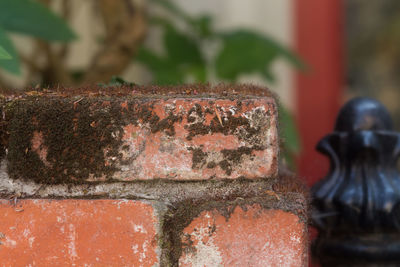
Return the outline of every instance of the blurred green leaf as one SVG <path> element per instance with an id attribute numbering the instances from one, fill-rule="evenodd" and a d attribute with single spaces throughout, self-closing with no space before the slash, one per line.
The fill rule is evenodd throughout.
<path id="1" fill-rule="evenodd" d="M 181 19 L 191 30 L 196 32 L 199 35 L 206 38 L 211 36 L 213 32 L 212 29 L 212 17 L 209 15 L 203 15 L 199 17 L 193 17 L 179 7 L 171 1 L 167 0 L 152 0 L 152 2 L 157 4 L 167 10 L 176 17 Z M 161 23 L 165 23 L 166 20 L 158 17 L 152 17 L 151 22 L 160 24 Z M 169 24 L 169 19 L 168 22 Z"/>
<path id="2" fill-rule="evenodd" d="M 125 80 L 118 76 L 112 76 L 112 77 L 108 83 L 100 83 L 97 85 L 103 87 L 120 86 L 126 85 L 128 86 L 132 86 L 136 84 L 134 83 L 125 81 Z"/>
<path id="3" fill-rule="evenodd" d="M 187 23 L 191 24 L 192 22 L 192 18 L 189 16 L 180 8 L 171 1 L 167 0 L 151 0 L 152 2 L 157 4 L 161 6 L 165 9 L 167 10 L 177 17 L 184 20 Z"/>
<path id="4" fill-rule="evenodd" d="M 53 13 L 42 4 L 32 0 L 0 0 L 0 25 L 4 30 L 31 35 L 45 40 L 54 41 L 62 41 L 64 42 L 73 40 L 76 36 L 63 19 Z"/>
<path id="5" fill-rule="evenodd" d="M 196 41 L 191 39 L 186 35 L 178 31 L 172 27 L 166 27 L 166 31 L 164 37 L 164 41 L 167 53 L 169 59 L 173 65 L 186 64 L 199 64 L 203 62 L 203 61 L 199 46 Z"/>
<path id="6" fill-rule="evenodd" d="M 20 66 L 20 61 L 16 50 L 13 43 L 12 42 L 6 33 L 1 27 L 0 30 L 0 47 L 2 47 L 8 52 L 10 57 L 9 58 L 5 60 L 1 60 L 1 55 L 0 58 L 0 68 L 2 68 L 8 71 L 9 72 L 17 75 L 21 73 Z"/>
<path id="7" fill-rule="evenodd" d="M 171 24 L 162 24 L 165 28 L 164 39 L 164 43 L 167 55 L 163 57 L 158 55 L 146 48 L 141 48 L 136 57 L 137 60 L 147 66 L 153 74 L 154 82 L 162 85 L 183 83 L 187 77 L 191 77 L 195 79 L 196 82 L 204 82 L 206 79 L 206 66 L 199 47 L 196 42 L 186 35 L 178 31 Z"/>
<path id="8" fill-rule="evenodd" d="M 185 68 L 186 72 L 186 76 L 187 75 L 195 79 L 191 82 L 198 82 L 203 83 L 207 82 L 207 78 L 206 65 L 204 64 L 199 64 L 197 65 L 193 65 L 189 67 Z"/>
<path id="9" fill-rule="evenodd" d="M 287 149 L 293 153 L 296 154 L 300 152 L 300 142 L 298 137 L 299 135 L 297 131 L 297 128 L 293 117 L 288 110 L 281 105 L 279 105 L 278 110 L 279 114 L 280 124 L 282 128 L 282 135 L 284 139 L 285 143 L 284 142 L 286 149 Z"/>
<path id="10" fill-rule="evenodd" d="M 185 78 L 179 70 L 173 69 L 160 69 L 153 72 L 154 77 L 154 81 L 156 84 L 163 85 L 172 85 L 184 83 L 184 78 Z"/>
<path id="11" fill-rule="evenodd" d="M 243 30 L 239 30 L 228 33 L 221 34 L 223 42 L 223 46 L 216 59 L 216 70 L 218 77 L 231 81 L 235 81 L 240 74 L 259 73 L 265 77 L 268 81 L 273 81 L 273 76 L 270 71 L 270 68 L 273 61 L 279 57 L 286 59 L 296 68 L 304 68 L 304 64 L 293 54 L 288 50 L 273 40 L 251 31 Z"/>
<path id="12" fill-rule="evenodd" d="M 135 59 L 144 64 L 149 68 L 152 70 L 154 69 L 167 67 L 166 64 L 165 60 L 150 50 L 144 47 L 140 47 L 136 56 Z"/>
<path id="13" fill-rule="evenodd" d="M 0 60 L 10 60 L 12 58 L 10 54 L 1 46 L 0 47 Z"/>
<path id="14" fill-rule="evenodd" d="M 206 38 L 211 37 L 213 34 L 213 29 L 212 25 L 213 21 L 211 16 L 207 15 L 204 15 L 194 20 L 193 24 L 194 28 L 196 28 L 201 37 Z"/>
<path id="15" fill-rule="evenodd" d="M 176 67 L 171 64 L 168 60 L 159 56 L 145 47 L 140 48 L 136 57 L 138 61 L 146 66 L 152 72 L 153 78 L 153 82 L 160 85 L 175 84 L 183 82 L 183 76 L 179 72 Z"/>
<path id="16" fill-rule="evenodd" d="M 281 129 L 281 133 L 283 141 L 284 149 L 283 154 L 288 164 L 292 169 L 295 168 L 294 157 L 296 155 L 300 152 L 301 148 L 298 131 L 293 117 L 288 110 L 281 105 L 279 105 L 278 108 L 279 118 Z"/>

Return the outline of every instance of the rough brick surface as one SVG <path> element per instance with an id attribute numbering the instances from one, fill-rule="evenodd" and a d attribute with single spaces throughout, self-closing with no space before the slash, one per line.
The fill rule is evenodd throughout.
<path id="1" fill-rule="evenodd" d="M 36 91 L 10 96 L 0 96 L 0 192 L 0 266 L 178 266 L 305 266 L 307 262 L 307 233 L 305 223 L 307 215 L 307 195 L 302 185 L 292 176 L 278 171 L 278 154 L 277 110 L 275 101 L 267 89 L 249 85 L 217 86 L 184 85 L 179 87 L 130 86 L 65 90 L 61 91 Z"/>
<path id="2" fill-rule="evenodd" d="M 163 121 L 170 121 L 172 126 L 163 131 L 156 132 L 143 124 L 136 126 L 130 124 L 124 127 L 123 147 L 125 144 L 128 148 L 124 154 L 125 159 L 134 159 L 125 165 L 121 165 L 122 170 L 115 174 L 115 178 L 123 180 L 160 178 L 183 179 L 235 178 L 242 177 L 251 178 L 268 177 L 275 174 L 277 170 L 277 140 L 276 121 L 274 115 L 274 103 L 269 99 L 234 100 L 175 99 L 171 100 L 158 100 L 152 103 L 154 113 Z"/>
<path id="3" fill-rule="evenodd" d="M 138 201 L 114 200 L 20 200 L 15 206 L 4 199 L 0 204 L 1 219 L 0 224 L 0 266 L 151 266 L 158 263 L 156 227 L 156 220 L 153 214 L 153 209 L 151 205 Z"/>
<path id="4" fill-rule="evenodd" d="M 253 267 L 260 266 L 291 266 L 295 267 L 306 266 L 307 252 L 307 244 L 306 225 L 294 214 L 278 210 L 264 210 L 258 205 L 253 205 L 245 208 L 245 210 L 238 206 L 233 211 L 227 218 L 216 210 L 204 211 L 196 218 L 184 229 L 182 237 L 183 246 L 183 254 L 179 261 L 180 266 L 190 266 L 194 267 L 207 266 L 249 266 Z"/>
<path id="5" fill-rule="evenodd" d="M 277 113 L 274 98 L 257 96 L 244 98 L 208 97 L 147 97 L 138 98 L 125 96 L 106 98 L 87 97 L 33 96 L 11 100 L 3 105 L 5 120 L 0 126 L 4 127 L 2 138 L 8 164 L 8 175 L 14 179 L 21 179 L 47 183 L 74 183 L 113 180 L 125 181 L 157 179 L 190 180 L 251 178 L 265 178 L 277 175 L 278 148 Z"/>

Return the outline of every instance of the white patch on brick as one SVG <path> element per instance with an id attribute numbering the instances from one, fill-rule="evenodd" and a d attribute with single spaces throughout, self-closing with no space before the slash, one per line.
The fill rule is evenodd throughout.
<path id="1" fill-rule="evenodd" d="M 139 225 L 135 224 L 132 223 L 133 228 L 135 232 L 146 233 L 147 233 L 146 229 L 145 228 L 143 225 Z"/>
<path id="2" fill-rule="evenodd" d="M 236 114 L 237 108 L 238 107 L 232 106 L 231 107 L 230 105 L 229 110 L 232 116 L 234 116 Z"/>
<path id="3" fill-rule="evenodd" d="M 23 235 L 26 239 L 30 234 L 30 230 L 29 229 L 25 229 L 23 232 Z"/>
<path id="4" fill-rule="evenodd" d="M 115 205 L 116 203 L 119 210 L 121 205 L 121 204 L 125 204 L 129 201 L 127 199 L 124 199 L 114 202 Z"/>
<path id="5" fill-rule="evenodd" d="M 78 257 L 76 249 L 76 230 L 74 225 L 73 224 L 69 224 L 69 233 L 68 238 L 70 242 L 68 244 L 68 253 L 70 257 L 71 260 L 75 260 Z"/>
<path id="6" fill-rule="evenodd" d="M 147 248 L 148 246 L 149 240 L 145 240 L 145 241 L 142 246 L 142 253 L 140 253 L 139 258 L 139 262 L 141 262 L 141 263 L 145 260 L 147 252 Z M 142 266 L 144 265 L 139 265 Z"/>
<path id="7" fill-rule="evenodd" d="M 188 266 L 198 267 L 209 266 L 222 266 L 222 256 L 214 242 L 214 237 L 210 236 L 205 244 L 202 240 L 204 236 L 209 236 L 209 231 L 210 231 L 208 227 L 201 227 L 197 231 L 192 233 L 191 236 L 192 241 L 196 244 L 194 247 L 196 251 L 186 253 L 180 260 L 180 265 L 182 264 Z M 206 216 L 209 216 L 207 212 Z"/>
<path id="8" fill-rule="evenodd" d="M 29 247 L 32 248 L 33 246 L 33 242 L 34 244 L 35 237 L 31 237 L 28 239 L 29 245 Z"/>
<path id="9" fill-rule="evenodd" d="M 2 242 L 2 246 L 3 245 L 10 248 L 15 248 L 17 244 L 18 243 L 14 240 L 10 239 L 11 238 L 6 237 L 4 242 Z"/>
<path id="10" fill-rule="evenodd" d="M 132 249 L 134 254 L 136 254 L 140 251 L 138 251 L 138 246 L 139 245 L 135 244 L 131 246 Z"/>
<path id="11" fill-rule="evenodd" d="M 295 234 L 293 234 L 290 236 L 290 240 L 297 243 L 301 243 L 301 239 L 303 239 L 301 237 Z"/>

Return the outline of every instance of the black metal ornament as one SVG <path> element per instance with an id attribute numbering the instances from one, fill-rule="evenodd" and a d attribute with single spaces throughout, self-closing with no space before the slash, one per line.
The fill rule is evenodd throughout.
<path id="1" fill-rule="evenodd" d="M 400 266 L 400 175 L 397 164 L 400 153 L 400 134 L 393 131 L 392 120 L 386 108 L 378 101 L 368 98 L 355 98 L 343 106 L 338 115 L 334 132 L 324 137 L 317 145 L 317 150 L 330 158 L 330 170 L 326 177 L 312 187 L 313 207 L 312 219 L 314 224 L 319 229 L 319 235 L 313 245 L 313 254 L 320 259 L 322 266 Z"/>

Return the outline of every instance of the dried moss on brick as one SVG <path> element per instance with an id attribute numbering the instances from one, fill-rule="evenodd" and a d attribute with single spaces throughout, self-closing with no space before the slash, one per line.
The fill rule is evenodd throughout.
<path id="1" fill-rule="evenodd" d="M 260 139 L 264 137 L 261 131 L 270 128 L 270 122 L 269 118 L 271 115 L 268 109 L 264 115 L 260 110 L 256 110 L 253 120 L 262 120 L 266 124 L 257 126 L 251 125 L 251 119 L 242 117 L 235 117 L 231 111 L 228 111 L 226 116 L 222 116 L 222 118 L 218 118 L 214 111 L 211 111 L 208 107 L 204 109 L 198 104 L 191 108 L 186 116 L 187 122 L 193 124 L 186 125 L 185 128 L 189 133 L 186 139 L 191 141 L 195 136 L 219 133 L 226 135 L 234 135 L 240 140 L 247 141 L 247 146 L 245 146 L 230 150 L 226 149 L 222 150 L 223 160 L 216 162 L 207 162 L 208 154 L 210 153 L 203 152 L 201 148 L 192 149 L 192 169 L 200 169 L 205 166 L 208 168 L 214 168 L 219 165 L 223 171 L 224 170 L 227 175 L 231 175 L 233 167 L 241 161 L 243 155 L 251 156 L 253 151 L 261 151 L 266 149 L 266 145 L 262 143 L 265 141 Z M 206 114 L 210 114 L 214 115 L 209 125 L 204 123 Z M 238 112 L 242 112 L 242 105 L 241 101 L 237 101 Z M 197 120 L 191 115 L 195 113 L 200 122 L 193 123 Z M 221 124 L 220 119 L 224 122 Z M 217 111 L 222 113 L 221 110 Z"/>
<path id="2" fill-rule="evenodd" d="M 82 87 L 73 87 L 57 86 L 57 88 L 27 88 L 23 91 L 19 91 L 5 90 L 4 88 L 0 88 L 0 95 L 7 97 L 11 96 L 16 97 L 23 97 L 31 95 L 40 95 L 44 94 L 48 95 L 66 97 L 74 97 L 78 95 L 90 97 L 113 97 L 130 96 L 146 98 L 150 96 L 153 98 L 156 97 L 160 97 L 160 98 L 173 96 L 186 97 L 215 97 L 231 99 L 246 99 L 252 96 L 265 97 L 274 97 L 273 93 L 266 88 L 250 84 L 236 84 L 222 83 L 214 85 L 207 83 L 201 84 L 198 83 L 194 84 L 187 84 L 166 86 L 150 85 L 131 85 L 109 86 L 90 85 Z"/>
<path id="3" fill-rule="evenodd" d="M 105 88 L 94 87 L 48 91 L 35 91 L 12 96 L 2 97 L 0 106 L 5 117 L 0 124 L 0 157 L 4 157 L 7 150 L 8 172 L 11 178 L 28 180 L 48 184 L 88 182 L 92 178 L 112 181 L 113 174 L 135 157 L 123 160 L 120 152 L 130 148 L 123 145 L 124 127 L 129 124 L 137 126 L 139 122 L 145 123 L 152 133 L 163 132 L 170 136 L 176 135 L 174 124 L 183 120 L 182 115 L 171 113 L 161 120 L 153 111 L 153 100 L 158 97 L 200 97 L 209 96 L 219 98 L 248 99 L 249 95 L 262 96 L 272 96 L 267 89 L 250 85 L 185 85 L 178 87 L 137 86 L 129 87 L 125 86 Z M 238 163 L 243 155 L 250 155 L 251 151 L 265 149 L 265 145 L 260 145 L 261 128 L 250 125 L 249 119 L 235 116 L 231 113 L 223 114 L 223 126 L 216 112 L 222 112 L 207 108 L 203 109 L 199 104 L 195 104 L 186 117 L 188 122 L 189 140 L 196 136 L 217 133 L 228 135 L 235 135 L 246 142 L 246 147 L 231 151 L 222 151 L 224 159 L 218 162 L 206 162 L 206 155 L 197 148 L 193 148 L 193 168 L 214 168 L 219 165 L 229 176 L 234 165 Z M 44 161 L 37 150 L 33 151 L 32 144 L 35 134 L 40 136 L 42 143 L 39 150 L 47 155 Z M 193 123 L 192 113 L 203 119 L 208 113 L 214 116 L 209 126 L 202 123 Z M 237 108 L 241 110 L 242 103 L 238 101 Z M 256 116 L 265 116 L 261 113 Z"/>
<path id="4" fill-rule="evenodd" d="M 165 131 L 169 135 L 175 134 L 173 123 L 183 118 L 171 115 L 162 120 L 155 114 L 151 110 L 150 104 L 144 104 L 136 99 L 108 98 L 72 98 L 50 97 L 29 97 L 19 100 L 14 100 L 8 105 L 3 106 L 7 115 L 5 129 L 2 133 L 3 147 L 7 148 L 8 171 L 11 178 L 30 180 L 40 183 L 50 184 L 65 183 L 81 183 L 93 177 L 102 177 L 106 180 L 111 180 L 114 173 L 119 170 L 119 164 L 123 164 L 120 148 L 123 144 L 122 140 L 124 133 L 123 127 L 129 124 L 137 125 L 139 121 L 149 125 L 151 132 Z M 32 140 L 35 133 L 40 133 L 43 140 L 41 148 L 47 150 L 46 163 L 41 159 L 37 152 L 32 150 Z M 128 101 L 128 110 L 123 111 L 121 104 Z"/>
<path id="5" fill-rule="evenodd" d="M 277 209 L 296 214 L 303 223 L 307 223 L 308 203 L 308 192 L 303 183 L 299 181 L 296 177 L 286 172 L 282 176 L 272 180 L 265 180 L 259 192 L 249 197 L 246 191 L 253 182 L 245 179 L 241 180 L 240 179 L 229 183 L 231 187 L 235 184 L 239 184 L 240 191 L 227 197 L 221 198 L 210 197 L 207 193 L 201 198 L 190 198 L 174 203 L 164 215 L 161 224 L 163 235 L 160 244 L 162 250 L 161 259 L 162 266 L 178 266 L 179 260 L 183 251 L 189 251 L 195 249 L 190 242 L 190 235 L 186 234 L 188 242 L 182 240 L 183 235 L 183 230 L 197 217 L 204 211 L 216 210 L 220 214 L 228 220 L 237 206 L 241 207 L 245 212 L 249 206 L 256 205 L 260 205 L 262 209 Z M 274 192 L 277 194 L 268 194 L 264 192 L 272 192 L 273 188 L 279 188 L 283 190 Z M 213 226 L 208 230 L 213 233 Z"/>

